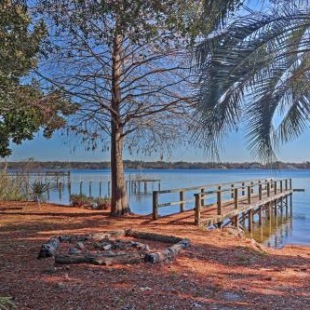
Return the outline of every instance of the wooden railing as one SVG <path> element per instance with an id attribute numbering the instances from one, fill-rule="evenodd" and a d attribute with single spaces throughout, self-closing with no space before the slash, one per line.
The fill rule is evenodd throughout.
<path id="1" fill-rule="evenodd" d="M 258 180 L 250 180 L 224 183 L 201 186 L 157 191 L 153 191 L 153 218 L 154 220 L 158 218 L 160 208 L 169 207 L 177 205 L 179 206 L 179 212 L 184 212 L 186 208 L 187 203 L 194 203 L 194 206 L 190 209 L 195 209 L 195 213 L 200 213 L 199 209 L 203 206 L 205 206 L 217 204 L 218 208 L 218 213 L 222 214 L 222 207 L 233 198 L 237 206 L 240 196 L 244 199 L 247 194 L 248 201 L 250 201 L 255 192 L 255 188 L 261 188 L 258 192 L 266 191 L 270 194 L 272 188 L 275 193 L 279 190 L 283 191 L 283 188 L 291 188 L 292 184 L 291 180 L 256 179 Z M 161 197 L 167 194 L 172 194 L 174 193 L 178 193 L 179 200 L 174 201 L 160 202 Z M 192 194 L 191 198 L 186 198 L 186 193 L 195 191 L 199 191 L 199 193 Z M 212 198 L 214 202 L 206 205 L 206 200 L 210 200 Z M 228 195 L 231 199 L 229 200 Z"/>
<path id="2" fill-rule="evenodd" d="M 276 180 L 270 179 L 272 180 L 256 180 L 255 182 L 251 181 L 249 184 L 245 184 L 237 187 L 235 186 L 231 189 L 217 189 L 216 194 L 217 198 L 215 203 L 208 204 L 202 203 L 202 198 L 206 196 L 205 194 L 199 193 L 194 194 L 195 198 L 195 224 L 199 225 L 200 223 L 201 212 L 203 207 L 213 206 L 216 205 L 217 207 L 217 215 L 221 216 L 224 215 L 223 207 L 229 205 L 233 205 L 234 209 L 237 210 L 239 209 L 239 203 L 250 205 L 252 204 L 254 198 L 259 201 L 261 201 L 265 198 L 269 198 L 288 191 L 292 191 L 292 179 L 282 179 Z M 222 199 L 225 192 L 230 192 L 232 199 L 224 200 Z"/>

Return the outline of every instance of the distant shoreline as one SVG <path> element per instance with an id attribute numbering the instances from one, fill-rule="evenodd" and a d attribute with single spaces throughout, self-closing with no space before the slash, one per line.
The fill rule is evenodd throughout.
<path id="1" fill-rule="evenodd" d="M 224 169 L 222 170 L 231 169 L 306 169 L 310 169 L 310 162 L 306 161 L 301 163 L 277 162 L 271 166 L 267 164 L 262 164 L 258 162 L 243 162 L 239 163 L 231 162 L 185 162 L 181 161 L 175 162 L 166 162 L 156 161 L 152 162 L 136 161 L 125 160 L 124 163 L 125 169 L 136 169 L 140 170 L 149 169 Z M 2 169 L 6 168 L 12 170 L 36 170 L 47 169 L 60 170 L 83 169 L 99 170 L 100 169 L 110 169 L 110 162 L 81 162 L 75 161 L 71 162 L 61 161 L 18 161 L 14 162 L 4 162 L 0 163 Z"/>

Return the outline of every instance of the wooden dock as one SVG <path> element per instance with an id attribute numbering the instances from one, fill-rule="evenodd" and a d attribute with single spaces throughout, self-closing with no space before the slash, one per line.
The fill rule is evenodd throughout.
<path id="1" fill-rule="evenodd" d="M 247 220 L 247 227 L 250 232 L 253 227 L 253 219 L 258 217 L 258 222 L 261 226 L 263 218 L 269 218 L 279 214 L 287 216 L 292 213 L 292 195 L 293 191 L 291 179 L 262 179 L 255 180 L 218 184 L 196 187 L 153 192 L 153 220 L 169 223 L 188 224 L 193 224 L 204 227 L 215 226 L 220 227 L 224 225 L 232 224 L 238 227 L 241 223 L 244 227 Z M 172 206 L 179 205 L 179 212 L 171 215 L 160 217 L 159 210 L 164 207 Z M 159 202 L 162 196 L 173 193 L 178 193 L 180 201 Z M 187 203 L 192 203 L 193 207 L 185 208 Z M 191 193 L 192 197 L 185 198 L 187 192 Z"/>

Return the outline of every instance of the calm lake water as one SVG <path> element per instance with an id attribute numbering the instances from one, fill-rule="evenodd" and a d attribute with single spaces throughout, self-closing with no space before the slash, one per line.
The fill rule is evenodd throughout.
<path id="1" fill-rule="evenodd" d="M 241 169 L 225 170 L 197 170 L 193 169 L 159 170 L 127 170 L 126 175 L 128 179 L 138 175 L 144 178 L 151 178 L 160 179 L 160 184 L 161 190 L 199 186 L 220 183 L 266 178 L 293 178 L 293 188 L 303 188 L 306 192 L 295 192 L 293 195 L 293 215 L 290 219 L 274 221 L 257 230 L 252 236 L 259 241 L 267 245 L 275 247 L 281 247 L 288 243 L 310 245 L 310 170 L 277 170 L 273 171 L 265 170 L 245 170 Z M 108 182 L 110 178 L 110 170 L 71 170 L 72 193 L 79 194 L 82 180 L 82 190 L 85 195 L 99 196 L 99 185 L 101 181 L 101 196 L 109 195 L 108 186 Z M 138 195 L 131 193 L 129 196 L 131 209 L 134 213 L 143 214 L 148 214 L 152 212 L 152 190 L 158 190 L 158 184 L 154 183 L 153 185 L 149 184 L 147 194 L 144 194 L 144 187 L 141 188 L 142 193 Z M 65 185 L 65 188 L 61 195 L 56 191 L 50 193 L 49 200 L 58 203 L 69 203 L 69 196 Z M 164 208 L 160 211 L 162 215 L 172 213 L 179 208 L 175 207 Z M 163 197 L 165 199 L 175 201 L 179 200 L 178 195 L 172 195 Z M 187 198 L 191 198 L 193 193 L 198 191 L 194 191 L 186 194 Z M 188 203 L 187 208 L 192 207 Z"/>

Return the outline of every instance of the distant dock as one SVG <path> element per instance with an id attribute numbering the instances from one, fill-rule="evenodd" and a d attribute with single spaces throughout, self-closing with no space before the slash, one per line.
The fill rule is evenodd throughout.
<path id="1" fill-rule="evenodd" d="M 19 177 L 27 184 L 27 188 L 30 188 L 31 184 L 36 181 L 51 184 L 51 190 L 57 190 L 60 198 L 61 198 L 66 190 L 68 192 L 69 198 L 73 194 L 78 194 L 99 197 L 105 196 L 110 197 L 111 195 L 111 181 L 110 177 L 101 177 L 99 176 L 95 179 L 79 175 L 78 180 L 72 180 L 72 176 L 70 171 L 62 171 L 64 170 L 57 171 L 53 170 L 39 171 L 9 171 L 9 175 L 13 177 Z M 140 174 L 129 174 L 125 176 L 126 188 L 129 194 L 140 195 L 151 195 L 153 190 L 156 189 L 160 190 L 161 184 L 160 185 L 161 179 L 151 176 L 142 177 Z"/>

